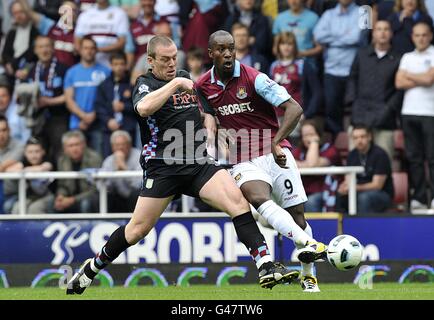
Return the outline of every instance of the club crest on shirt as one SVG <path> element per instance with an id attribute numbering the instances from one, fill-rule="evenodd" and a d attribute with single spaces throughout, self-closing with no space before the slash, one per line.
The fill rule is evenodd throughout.
<path id="1" fill-rule="evenodd" d="M 149 93 L 149 87 L 147 85 L 143 84 L 141 84 L 138 89 L 138 93 L 141 94 L 145 92 Z"/>
<path id="2" fill-rule="evenodd" d="M 242 177 L 241 173 L 239 173 L 235 176 L 234 180 L 237 182 L 241 179 L 241 175 Z"/>
<path id="3" fill-rule="evenodd" d="M 238 87 L 237 93 L 236 96 L 237 98 L 242 99 L 246 98 L 247 96 L 246 88 L 244 87 Z"/>
<path id="4" fill-rule="evenodd" d="M 149 177 L 146 181 L 146 187 L 147 189 L 151 189 L 153 186 L 154 179 L 153 181 L 153 179 L 149 179 Z"/>

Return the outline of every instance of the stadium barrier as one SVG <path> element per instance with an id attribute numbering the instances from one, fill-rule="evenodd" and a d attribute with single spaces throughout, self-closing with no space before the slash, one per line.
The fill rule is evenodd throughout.
<path id="1" fill-rule="evenodd" d="M 101 216 L 106 216 L 108 211 L 107 208 L 107 187 L 104 181 L 108 179 L 116 179 L 138 177 L 143 177 L 143 171 L 119 171 L 111 172 L 94 169 L 88 169 L 79 172 L 73 171 L 41 172 L 20 172 L 0 173 L 0 180 L 18 180 L 18 190 L 19 214 L 21 218 L 26 217 L 26 181 L 34 179 L 86 179 L 91 182 L 95 182 L 99 191 L 99 208 Z M 348 206 L 350 215 L 357 214 L 356 174 L 364 172 L 363 166 L 347 166 L 345 167 L 332 167 L 310 168 L 299 168 L 301 175 L 349 175 L 349 181 Z M 187 197 L 183 195 L 182 200 L 182 213 L 189 216 L 189 211 Z"/>

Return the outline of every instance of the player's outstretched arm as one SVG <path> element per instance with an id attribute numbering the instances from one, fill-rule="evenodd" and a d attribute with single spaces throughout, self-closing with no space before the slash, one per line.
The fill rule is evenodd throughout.
<path id="1" fill-rule="evenodd" d="M 179 89 L 185 91 L 192 91 L 194 85 L 193 81 L 187 78 L 177 77 L 172 80 L 162 87 L 155 91 L 151 92 L 145 96 L 137 103 L 136 110 L 141 117 L 146 117 L 153 114 L 160 109 L 175 92 Z"/>

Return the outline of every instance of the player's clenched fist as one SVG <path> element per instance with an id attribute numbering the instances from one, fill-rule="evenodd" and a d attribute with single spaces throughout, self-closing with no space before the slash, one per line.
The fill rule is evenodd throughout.
<path id="1" fill-rule="evenodd" d="M 178 88 L 189 93 L 192 93 L 193 91 L 194 82 L 190 79 L 182 77 L 178 77 L 174 80 L 177 81 Z"/>
<path id="2" fill-rule="evenodd" d="M 271 149 L 272 147 L 272 152 L 276 163 L 281 167 L 283 168 L 287 168 L 286 165 L 286 161 L 287 159 L 285 154 L 281 146 L 273 143 Z"/>

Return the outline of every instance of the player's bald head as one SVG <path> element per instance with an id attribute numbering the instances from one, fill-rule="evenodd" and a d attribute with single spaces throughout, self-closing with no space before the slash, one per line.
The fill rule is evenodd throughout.
<path id="1" fill-rule="evenodd" d="M 214 48 L 212 47 L 219 42 L 224 42 L 228 41 L 229 42 L 233 41 L 233 37 L 232 36 L 229 32 L 222 30 L 218 30 L 210 35 L 208 44 L 208 48 L 210 49 Z"/>

